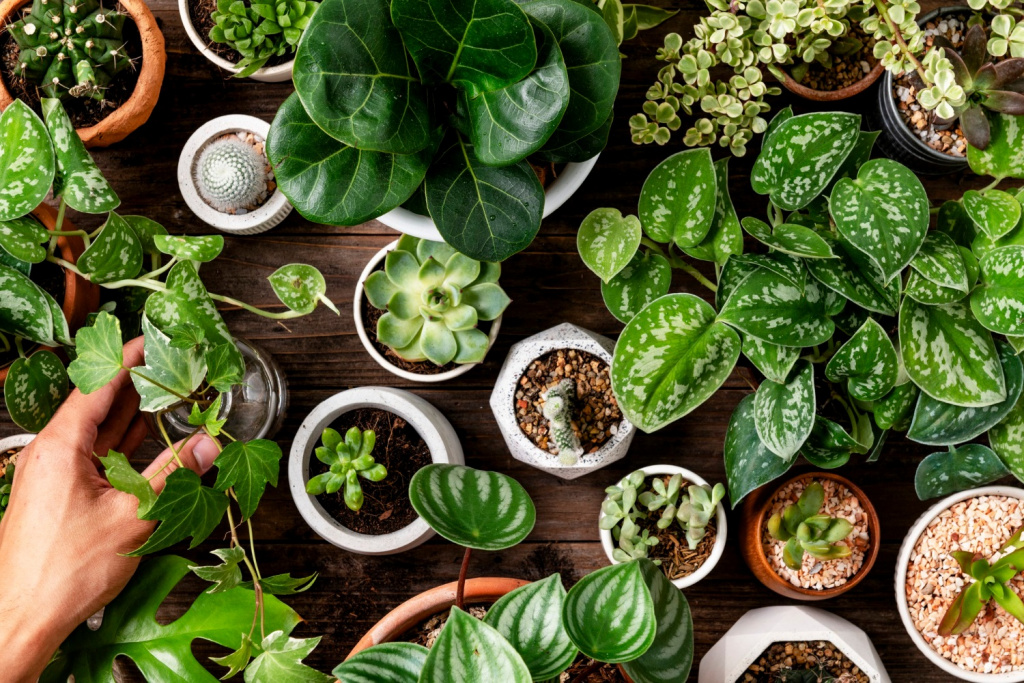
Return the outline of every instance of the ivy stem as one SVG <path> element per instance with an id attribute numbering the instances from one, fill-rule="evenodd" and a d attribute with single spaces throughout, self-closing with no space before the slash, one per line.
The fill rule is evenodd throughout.
<path id="1" fill-rule="evenodd" d="M 146 381 L 171 394 L 180 399 L 181 401 L 189 403 L 198 403 L 198 401 L 189 397 L 182 395 L 159 382 L 139 372 L 134 368 L 127 368 L 130 374 L 134 375 Z"/>
<path id="2" fill-rule="evenodd" d="M 256 556 L 254 537 L 251 521 L 251 518 L 247 518 L 246 521 L 250 544 L 250 552 L 257 579 L 261 581 L 262 577 L 258 564 Z"/>
<path id="3" fill-rule="evenodd" d="M 466 547 L 461 566 L 457 585 L 456 600 L 455 605 L 460 609 L 464 609 L 465 586 L 471 554 L 471 548 Z"/>
<path id="4" fill-rule="evenodd" d="M 924 83 L 928 85 L 933 85 L 927 77 L 923 66 L 910 49 L 898 28 L 890 17 L 885 4 L 882 0 L 873 0 L 876 8 L 887 24 L 903 54 L 912 62 L 919 76 Z"/>
<path id="5" fill-rule="evenodd" d="M 237 532 L 230 503 L 230 499 L 235 497 L 231 487 L 225 493 L 229 498 L 229 504 L 227 508 L 227 514 L 229 522 L 229 527 L 233 546 L 242 549 L 243 553 L 243 559 L 253 578 L 253 583 L 255 598 L 255 608 L 253 620 L 249 635 L 250 639 L 255 628 L 257 614 L 260 618 L 261 640 L 265 638 L 265 626 L 263 616 L 263 593 L 258 572 L 251 562 L 240 541 Z M 220 450 L 219 443 L 217 448 Z"/>
<path id="6" fill-rule="evenodd" d="M 178 467 L 184 467 L 182 460 L 181 460 L 177 449 L 168 434 L 162 418 L 165 411 L 161 411 L 157 413 L 156 418 L 157 425 L 162 437 L 169 448 Z"/>
<path id="7" fill-rule="evenodd" d="M 784 223 L 784 216 L 781 208 L 774 204 L 775 203 L 770 203 L 772 211 L 772 228 L 776 227 L 780 224 Z"/>
<path id="8" fill-rule="evenodd" d="M 159 470 L 155 472 L 147 478 L 147 482 L 151 482 L 154 478 L 163 472 L 174 459 L 168 459 Z M 183 443 L 187 443 L 202 429 L 197 427 L 184 439 Z M 156 416 L 156 420 L 160 420 L 165 411 L 160 411 Z M 172 450 L 173 450 L 173 445 L 169 444 Z"/>
<path id="9" fill-rule="evenodd" d="M 303 314 L 297 311 L 290 310 L 280 313 L 269 312 L 228 296 L 213 293 L 209 293 L 210 298 L 215 300 L 242 308 L 248 311 L 266 318 L 275 319 L 290 319 L 303 316 Z"/>
<path id="10" fill-rule="evenodd" d="M 17 351 L 20 358 L 25 358 L 26 356 L 23 346 L 23 341 L 21 337 L 15 336 L 14 339 L 14 343 Z"/>

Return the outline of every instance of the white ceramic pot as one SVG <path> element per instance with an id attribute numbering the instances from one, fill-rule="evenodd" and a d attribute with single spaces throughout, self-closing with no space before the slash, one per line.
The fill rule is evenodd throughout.
<path id="1" fill-rule="evenodd" d="M 700 662 L 698 683 L 735 683 L 755 660 L 774 642 L 829 641 L 867 675 L 871 683 L 892 683 L 882 661 L 870 640 L 863 630 L 844 619 L 822 609 L 802 606 L 775 606 L 749 610 L 729 630 L 708 652 Z"/>
<path id="2" fill-rule="evenodd" d="M 367 352 L 380 366 L 397 376 L 411 381 L 427 383 L 443 382 L 462 375 L 481 363 L 463 364 L 450 371 L 434 374 L 418 374 L 399 368 L 388 361 L 375 347 L 364 329 L 363 318 L 364 282 L 378 267 L 388 254 L 398 246 L 397 239 L 377 252 L 364 269 L 358 279 L 353 300 L 353 312 L 357 334 Z M 502 316 L 498 316 L 490 325 L 488 351 L 495 344 L 500 328 Z"/>
<path id="3" fill-rule="evenodd" d="M 711 553 L 702 565 L 691 575 L 678 579 L 672 580 L 673 585 L 680 589 L 686 588 L 697 583 L 708 575 L 714 568 L 722 557 L 725 548 L 728 528 L 725 508 L 722 502 L 718 502 L 716 513 L 716 539 Z M 666 465 L 653 465 L 640 468 L 646 476 L 657 475 L 670 475 L 681 474 L 684 481 L 697 485 L 708 485 L 707 481 L 695 473 L 682 467 Z M 599 529 L 602 546 L 609 561 L 614 565 L 613 552 L 616 546 L 611 531 Z"/>
<path id="4" fill-rule="evenodd" d="M 594 167 L 600 155 L 599 154 L 583 162 L 567 164 L 562 172 L 545 190 L 545 199 L 542 218 L 546 218 L 559 208 L 579 189 Z M 402 233 L 433 241 L 444 241 L 432 220 L 427 216 L 420 215 L 401 207 L 398 207 L 377 218 L 380 222 Z"/>
<path id="5" fill-rule="evenodd" d="M 18 434 L 2 438 L 0 438 L 0 454 L 10 450 L 23 448 L 33 441 L 36 436 L 35 434 L 24 433 L 26 434 Z"/>
<path id="6" fill-rule="evenodd" d="M 624 416 L 619 424 L 617 433 L 596 452 L 582 455 L 575 465 L 562 465 L 556 456 L 539 448 L 519 427 L 515 412 L 515 397 L 519 380 L 533 361 L 549 352 L 561 349 L 574 349 L 589 352 L 611 365 L 614 343 L 611 339 L 568 323 L 563 323 L 528 338 L 512 346 L 499 374 L 490 399 L 490 404 L 501 432 L 513 457 L 536 468 L 564 479 L 574 479 L 599 469 L 624 457 L 635 434 L 635 427 Z"/>
<path id="7" fill-rule="evenodd" d="M 230 234 L 247 235 L 262 233 L 279 224 L 293 209 L 281 190 L 277 188 L 262 206 L 246 214 L 232 215 L 218 211 L 201 198 L 196 187 L 194 170 L 199 155 L 209 142 L 226 134 L 241 132 L 252 132 L 266 140 L 270 124 L 258 118 L 246 115 L 228 115 L 213 119 L 196 130 L 188 140 L 180 155 L 177 172 L 179 188 L 188 206 L 201 220 L 217 229 Z"/>
<path id="8" fill-rule="evenodd" d="M 332 396 L 317 406 L 306 418 L 298 429 L 289 455 L 288 472 L 291 494 L 300 514 L 310 527 L 325 540 L 348 551 L 368 555 L 388 555 L 398 553 L 418 546 L 433 536 L 434 532 L 423 519 L 418 517 L 406 527 L 388 534 L 372 535 L 357 533 L 343 526 L 324 510 L 315 497 L 307 493 L 305 488 L 309 478 L 309 464 L 324 428 L 328 427 L 342 414 L 363 408 L 375 408 L 385 410 L 402 418 L 422 437 L 430 451 L 432 462 L 438 464 L 464 464 L 463 450 L 454 430 L 444 415 L 422 398 L 403 390 L 384 387 L 362 387 L 348 390 Z"/>
<path id="9" fill-rule="evenodd" d="M 210 61 L 219 67 L 234 74 L 240 71 L 234 64 L 220 56 L 210 48 L 208 36 L 202 36 L 192 23 L 188 8 L 188 0 L 178 0 L 179 15 L 189 38 L 197 50 L 201 53 Z M 262 68 L 253 73 L 249 77 L 256 81 L 276 83 L 291 80 L 294 58 L 286 63 L 275 66 Z"/>
<path id="10" fill-rule="evenodd" d="M 920 537 L 932 521 L 941 513 L 957 503 L 980 496 L 1001 496 L 1013 498 L 1024 499 L 1024 489 L 1006 486 L 989 486 L 956 493 L 941 500 L 924 512 L 907 533 L 899 551 L 895 580 L 895 591 L 899 613 L 904 626 L 914 643 L 929 660 L 944 671 L 957 679 L 979 683 L 1019 683 L 1024 681 L 1024 672 L 990 674 L 968 671 L 939 655 L 928 643 L 914 625 L 909 610 L 906 593 L 907 570 L 911 555 Z"/>

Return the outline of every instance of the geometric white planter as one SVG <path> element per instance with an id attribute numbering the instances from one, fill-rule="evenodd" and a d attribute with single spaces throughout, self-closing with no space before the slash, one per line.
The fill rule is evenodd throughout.
<path id="1" fill-rule="evenodd" d="M 407 371 L 392 364 L 379 352 L 369 338 L 363 324 L 363 313 L 364 283 L 386 257 L 388 253 L 394 250 L 398 244 L 397 240 L 382 248 L 369 262 L 358 279 L 353 300 L 353 312 L 357 334 L 367 352 L 381 367 L 398 376 L 411 381 L 426 383 L 433 383 L 446 381 L 466 373 L 481 363 L 471 363 L 463 364 L 447 372 L 434 374 L 420 374 Z M 488 351 L 493 347 L 499 333 L 502 316 L 499 315 L 490 325 Z"/>
<path id="2" fill-rule="evenodd" d="M 920 537 L 933 520 L 945 510 L 962 501 L 981 496 L 997 496 L 1024 499 L 1024 489 L 1007 486 L 989 486 L 960 492 L 944 498 L 928 509 L 915 523 L 908 532 L 899 551 L 895 580 L 895 590 L 900 617 L 913 642 L 932 663 L 958 679 L 978 683 L 1019 683 L 1024 681 L 1024 672 L 990 673 L 970 672 L 938 654 L 928 643 L 914 625 L 909 612 L 906 593 L 907 570 L 911 555 Z"/>
<path id="3" fill-rule="evenodd" d="M 827 641 L 831 643 L 867 675 L 871 683 L 891 683 L 882 661 L 870 640 L 863 630 L 842 618 L 822 609 L 800 606 L 775 606 L 751 610 L 738 620 L 733 626 L 708 652 L 700 663 L 698 683 L 735 683 L 747 669 L 773 642 Z"/>
<path id="4" fill-rule="evenodd" d="M 0 454 L 9 450 L 25 448 L 37 435 L 35 434 L 17 434 L 8 437 L 0 438 Z"/>
<path id="5" fill-rule="evenodd" d="M 545 197 L 542 217 L 546 218 L 559 208 L 576 192 L 586 179 L 596 164 L 599 154 L 583 162 L 573 162 L 567 164 L 560 175 L 545 188 Z M 421 215 L 399 206 L 377 218 L 383 224 L 405 234 L 433 241 L 443 241 L 443 238 L 430 217 Z"/>
<path id="6" fill-rule="evenodd" d="M 207 59 L 221 68 L 232 73 L 236 73 L 240 70 L 232 63 L 220 56 L 208 46 L 208 36 L 201 36 L 192 23 L 188 8 L 188 0 L 179 0 L 178 4 L 181 21 L 189 38 L 198 51 L 204 55 Z M 280 82 L 291 80 L 294 58 L 286 63 L 271 67 L 265 67 L 258 70 L 248 77 L 254 80 L 264 82 Z"/>
<path id="7" fill-rule="evenodd" d="M 561 349 L 573 349 L 589 352 L 611 366 L 614 342 L 606 337 L 568 323 L 563 323 L 528 338 L 512 346 L 499 374 L 490 399 L 492 411 L 512 456 L 519 461 L 564 479 L 574 479 L 599 469 L 624 457 L 635 434 L 635 427 L 624 416 L 618 426 L 618 431 L 598 451 L 582 455 L 574 465 L 562 465 L 556 456 L 538 447 L 519 427 L 515 412 L 515 396 L 519 380 L 533 361 L 549 352 Z"/>
<path id="8" fill-rule="evenodd" d="M 208 143 L 228 133 L 251 132 L 266 140 L 271 124 L 258 118 L 246 115 L 228 115 L 213 119 L 196 130 L 188 140 L 180 155 L 177 171 L 178 184 L 183 197 L 191 210 L 204 222 L 221 231 L 239 235 L 248 235 L 262 233 L 277 225 L 287 217 L 292 210 L 292 206 L 278 187 L 258 209 L 242 214 L 227 214 L 215 209 L 202 199 L 195 185 L 195 166 L 198 156 Z"/>
<path id="9" fill-rule="evenodd" d="M 727 519 L 723 503 L 719 501 L 716 511 L 716 538 L 711 553 L 701 566 L 693 574 L 671 581 L 679 590 L 696 584 L 711 572 L 723 555 L 726 543 L 727 533 Z M 695 473 L 684 468 L 672 465 L 652 465 L 640 468 L 646 476 L 657 475 L 671 475 L 680 474 L 684 481 L 694 485 L 703 486 L 709 483 Z M 616 546 L 611 530 L 599 529 L 602 546 L 609 560 L 613 564 L 617 563 L 613 558 L 613 552 Z"/>
<path id="10" fill-rule="evenodd" d="M 305 492 L 309 476 L 309 464 L 324 428 L 328 427 L 342 414 L 362 408 L 375 408 L 385 410 L 402 418 L 422 437 L 430 452 L 433 463 L 464 464 L 462 447 L 452 426 L 442 414 L 425 400 L 404 390 L 384 387 L 362 387 L 344 391 L 329 398 L 317 406 L 306 418 L 297 431 L 289 456 L 288 468 L 289 484 L 293 500 L 306 523 L 325 540 L 345 550 L 365 555 L 386 555 L 398 553 L 420 545 L 435 534 L 422 518 L 418 517 L 407 526 L 392 533 L 375 535 L 357 533 L 342 525 L 324 510 L 315 497 Z"/>

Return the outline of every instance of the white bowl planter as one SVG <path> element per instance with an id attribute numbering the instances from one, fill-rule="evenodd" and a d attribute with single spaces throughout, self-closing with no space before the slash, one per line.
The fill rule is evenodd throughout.
<path id="1" fill-rule="evenodd" d="M 22 449 L 32 442 L 37 435 L 26 433 L 24 434 L 18 434 L 2 438 L 0 438 L 0 454 L 9 450 Z"/>
<path id="2" fill-rule="evenodd" d="M 947 509 L 960 502 L 981 496 L 999 496 L 1011 498 L 1024 499 L 1024 489 L 1006 486 L 989 486 L 956 493 L 941 500 L 923 513 L 906 535 L 899 551 L 895 580 L 895 590 L 900 617 L 912 640 L 922 653 L 934 664 L 950 675 L 958 679 L 978 683 L 1019 683 L 1024 681 L 1024 671 L 1005 673 L 985 673 L 969 671 L 944 658 L 932 648 L 915 626 L 910 614 L 906 592 L 906 582 L 908 566 L 914 548 L 922 535 L 935 518 Z"/>
<path id="3" fill-rule="evenodd" d="M 280 189 L 276 189 L 266 201 L 256 209 L 247 213 L 232 215 L 216 210 L 201 198 L 195 183 L 195 165 L 200 154 L 208 143 L 226 134 L 241 132 L 251 132 L 266 140 L 271 124 L 258 118 L 246 115 L 228 115 L 213 119 L 196 130 L 188 140 L 180 155 L 177 172 L 179 188 L 188 206 L 201 220 L 217 229 L 231 234 L 248 235 L 261 233 L 279 224 L 292 211 L 292 207 Z"/>
<path id="4" fill-rule="evenodd" d="M 435 374 L 419 374 L 402 369 L 388 361 L 374 346 L 364 328 L 363 312 L 364 292 L 364 284 L 368 277 L 378 268 L 389 252 L 393 251 L 398 245 L 397 239 L 377 252 L 364 269 L 358 279 L 353 300 L 353 309 L 356 331 L 364 347 L 371 357 L 383 368 L 401 378 L 417 382 L 432 383 L 446 381 L 464 374 L 481 363 L 471 363 L 463 364 L 449 371 Z M 488 352 L 493 346 L 499 333 L 502 316 L 498 317 L 490 323 Z"/>
<path id="5" fill-rule="evenodd" d="M 375 535 L 357 533 L 342 525 L 326 512 L 315 497 L 306 492 L 311 458 L 325 428 L 331 425 L 342 414 L 363 408 L 375 408 L 395 414 L 405 420 L 425 441 L 434 464 L 464 464 L 463 450 L 454 430 L 444 415 L 425 400 L 404 390 L 384 387 L 360 387 L 339 393 L 319 404 L 306 418 L 298 429 L 289 455 L 288 472 L 291 494 L 300 514 L 310 527 L 325 540 L 348 551 L 368 555 L 388 555 L 402 552 L 420 545 L 434 535 L 434 531 L 419 516 L 407 526 L 392 533 Z"/>
<path id="6" fill-rule="evenodd" d="M 774 642 L 828 641 L 836 647 L 866 675 L 872 683 L 891 683 L 882 661 L 870 640 L 863 630 L 842 618 L 824 610 L 801 606 L 775 606 L 751 610 L 738 620 L 720 640 L 709 650 L 700 663 L 698 683 L 735 683 L 755 660 Z"/>
<path id="7" fill-rule="evenodd" d="M 600 155 L 599 154 L 583 162 L 568 163 L 560 175 L 545 190 L 545 199 L 542 218 L 546 218 L 564 204 L 580 187 L 593 169 Z M 430 217 L 418 214 L 401 207 L 397 207 L 381 216 L 377 220 L 389 227 L 405 234 L 433 241 L 444 241 Z"/>
<path id="8" fill-rule="evenodd" d="M 695 584 L 707 576 L 714 568 L 722 557 L 726 545 L 727 531 L 727 520 L 724 504 L 719 501 L 716 511 L 716 538 L 711 553 L 701 566 L 693 573 L 683 578 L 672 580 L 673 585 L 680 589 L 686 588 Z M 707 481 L 695 473 L 684 468 L 672 465 L 652 465 L 640 468 L 646 476 L 669 475 L 680 474 L 685 482 L 695 485 L 708 485 Z M 600 529 L 600 539 L 606 555 L 612 564 L 617 564 L 613 557 L 613 552 L 616 546 L 611 531 Z"/>
<path id="9" fill-rule="evenodd" d="M 188 7 L 188 0 L 178 0 L 179 15 L 189 38 L 197 50 L 201 53 L 210 61 L 219 67 L 234 74 L 240 71 L 235 65 L 219 55 L 209 47 L 208 37 L 201 35 L 192 23 Z M 291 80 L 294 58 L 286 63 L 270 67 L 261 68 L 248 77 L 256 81 L 276 83 Z"/>
<path id="10" fill-rule="evenodd" d="M 574 479 L 599 469 L 624 457 L 635 434 L 635 427 L 623 416 L 617 431 L 598 451 L 582 455 L 575 465 L 562 465 L 558 457 L 538 447 L 519 427 L 515 412 L 515 397 L 519 380 L 533 361 L 549 352 L 561 349 L 573 349 L 589 352 L 611 366 L 614 343 L 611 339 L 568 323 L 564 323 L 532 336 L 512 346 L 499 374 L 490 399 L 490 404 L 501 432 L 513 457 L 536 468 L 564 479 Z"/>

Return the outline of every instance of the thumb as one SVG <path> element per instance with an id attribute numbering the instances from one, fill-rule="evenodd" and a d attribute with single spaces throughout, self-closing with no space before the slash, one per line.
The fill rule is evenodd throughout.
<path id="1" fill-rule="evenodd" d="M 183 465 L 201 476 L 209 470 L 220 451 L 218 443 L 206 433 L 194 435 L 187 443 L 180 442 L 174 446 L 178 449 L 178 457 Z M 175 459 L 171 449 L 165 449 L 142 473 L 146 478 L 153 477 L 150 482 L 152 486 L 157 493 L 161 492 L 168 476 L 179 467 L 178 463 Z"/>

